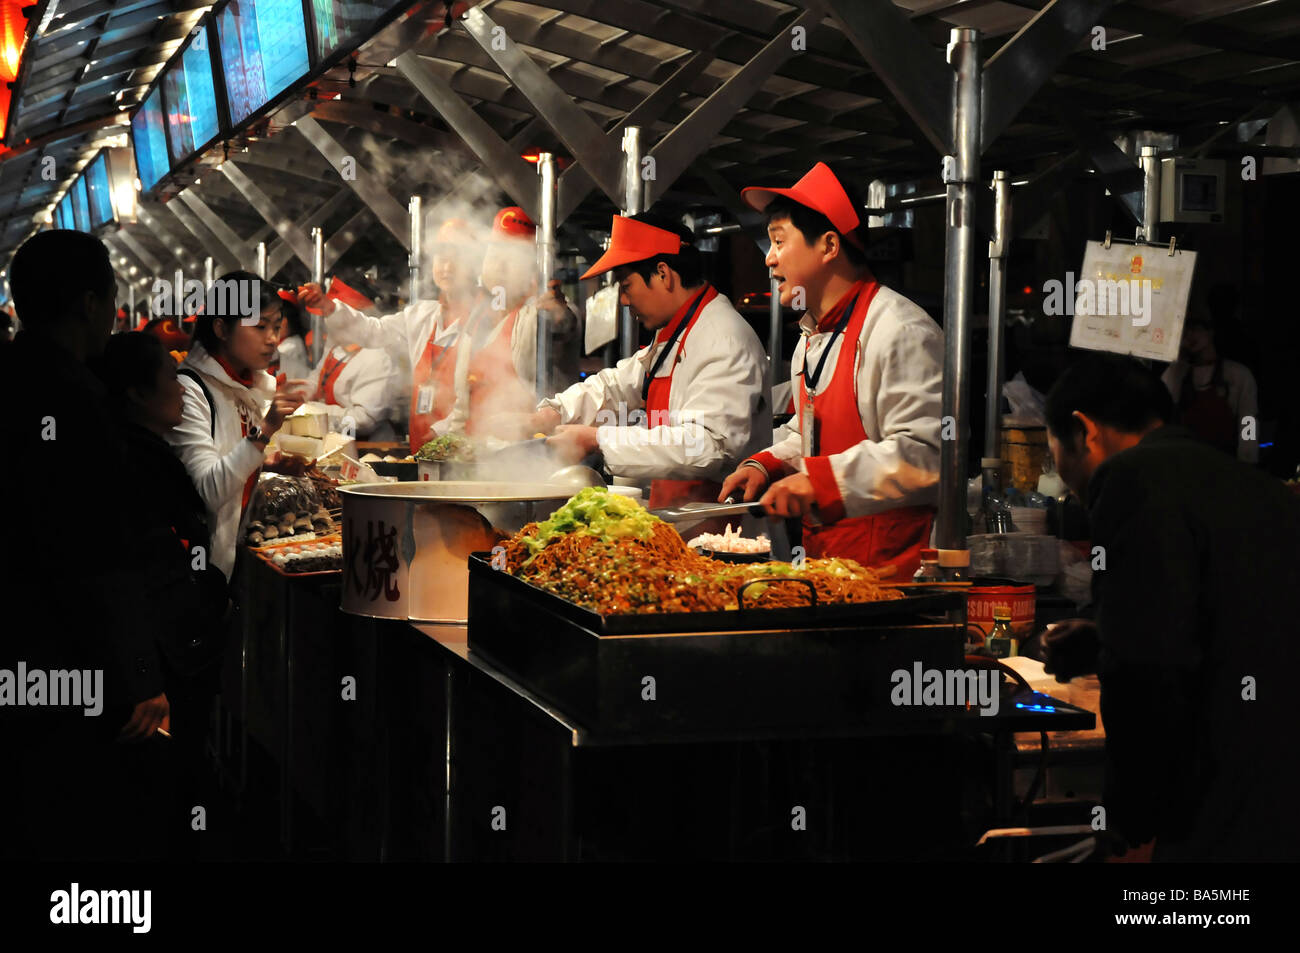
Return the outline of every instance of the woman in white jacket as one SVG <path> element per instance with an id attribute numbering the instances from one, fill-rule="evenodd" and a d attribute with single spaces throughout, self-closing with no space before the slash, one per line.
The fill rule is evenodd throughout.
<path id="1" fill-rule="evenodd" d="M 289 383 L 280 392 L 266 369 L 275 358 L 286 303 L 278 297 L 272 285 L 247 272 L 235 272 L 218 279 L 208 292 L 207 305 L 195 322 L 194 342 L 179 371 L 185 397 L 183 420 L 167 437 L 207 507 L 213 550 L 208 559 L 229 578 L 234 567 L 239 523 L 259 471 L 264 468 L 284 472 L 302 468 L 263 459 L 267 442 L 304 398 Z"/>

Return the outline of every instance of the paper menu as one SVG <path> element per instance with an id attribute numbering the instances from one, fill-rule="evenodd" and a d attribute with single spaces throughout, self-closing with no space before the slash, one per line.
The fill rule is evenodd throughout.
<path id="1" fill-rule="evenodd" d="M 1166 247 L 1140 244 L 1113 243 L 1109 249 L 1100 242 L 1087 242 L 1079 276 L 1067 275 L 1067 293 L 1071 299 L 1073 318 L 1070 346 L 1119 353 L 1170 363 L 1177 358 L 1196 259 L 1195 251 L 1177 250 L 1172 256 Z"/>

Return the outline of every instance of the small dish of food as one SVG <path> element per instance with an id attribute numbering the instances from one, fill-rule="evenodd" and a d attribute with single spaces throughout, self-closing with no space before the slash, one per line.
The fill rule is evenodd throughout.
<path id="1" fill-rule="evenodd" d="M 757 563 L 770 561 L 772 557 L 770 540 L 764 533 L 755 538 L 745 538 L 739 529 L 733 530 L 730 523 L 722 534 L 701 534 L 690 540 L 687 544 L 707 557 L 733 563 Z"/>

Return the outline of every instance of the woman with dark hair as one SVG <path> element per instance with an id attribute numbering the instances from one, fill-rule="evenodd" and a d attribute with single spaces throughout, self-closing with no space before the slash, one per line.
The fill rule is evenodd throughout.
<path id="1" fill-rule="evenodd" d="M 174 361 L 158 337 L 146 332 L 127 332 L 109 338 L 99 371 L 107 389 L 109 407 L 127 449 L 131 472 L 125 485 L 134 489 L 142 524 L 133 528 L 134 561 L 142 568 L 147 590 L 138 594 L 157 619 L 164 688 L 170 704 L 170 733 L 178 753 L 176 799 L 168 826 L 176 840 L 188 829 L 189 808 L 196 803 L 204 775 L 204 751 L 208 713 L 217 691 L 230 604 L 225 575 L 206 558 L 212 549 L 205 504 L 166 439 L 184 418 L 184 392 Z"/>
<path id="2" fill-rule="evenodd" d="M 212 536 L 210 560 L 229 578 L 235 563 L 237 533 L 241 517 L 260 469 L 301 473 L 303 467 L 276 459 L 264 460 L 265 447 L 289 415 L 305 398 L 292 381 L 279 388 L 266 369 L 275 358 L 286 304 L 271 285 L 250 272 L 233 272 L 218 279 L 208 291 L 206 306 L 195 322 L 193 344 L 179 371 L 184 392 L 183 421 L 166 436 L 206 505 Z"/>

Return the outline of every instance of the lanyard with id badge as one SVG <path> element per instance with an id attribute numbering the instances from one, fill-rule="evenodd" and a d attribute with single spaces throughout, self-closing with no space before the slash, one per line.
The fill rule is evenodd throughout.
<path id="1" fill-rule="evenodd" d="M 856 308 L 861 292 L 859 291 L 850 302 L 843 315 L 832 331 L 815 369 L 810 377 L 808 373 L 807 355 L 805 347 L 804 364 L 801 373 L 803 380 L 799 410 L 801 442 L 801 453 L 804 458 L 816 456 L 819 442 L 817 435 L 818 423 L 815 413 L 813 392 L 820 380 L 828 358 L 834 346 L 836 338 L 845 330 Z"/>

